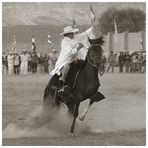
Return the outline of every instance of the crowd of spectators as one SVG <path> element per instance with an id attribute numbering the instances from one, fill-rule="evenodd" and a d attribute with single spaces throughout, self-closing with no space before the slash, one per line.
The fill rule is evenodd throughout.
<path id="1" fill-rule="evenodd" d="M 39 74 L 47 73 L 47 74 L 51 72 L 53 69 L 55 65 L 58 55 L 57 51 L 54 49 L 52 49 L 51 53 L 47 54 L 32 52 L 28 52 L 25 50 L 22 51 L 22 53 L 18 54 L 18 52 L 12 52 L 10 51 L 7 55 L 4 51 L 2 57 L 3 72 L 4 74 L 13 75 L 13 74 L 18 75 L 27 75 L 27 73 L 33 73 L 31 74 L 41 73 Z M 129 73 L 145 73 L 146 71 L 146 54 L 141 52 L 139 53 L 129 54 L 129 52 L 120 52 L 120 54 L 115 54 L 111 51 L 108 57 L 103 56 L 102 62 L 103 62 L 101 69 L 104 69 L 105 72 L 110 72 L 114 73 L 114 68 L 117 67 L 119 68 L 119 72 L 122 73 L 124 72 Z"/>
<path id="2" fill-rule="evenodd" d="M 21 51 L 23 52 L 19 54 L 19 53 L 15 51 L 16 52 L 11 52 L 11 51 L 7 54 L 4 52 L 3 51 L 2 58 L 3 74 L 14 75 L 12 74 L 19 75 L 27 75 L 29 73 L 35 74 L 38 73 L 49 73 L 54 67 L 56 61 L 58 57 L 58 54 L 56 50 L 54 49 L 50 52 L 52 53 L 47 54 L 32 52 L 28 52 L 25 50 Z"/>
<path id="3" fill-rule="evenodd" d="M 124 72 L 129 73 L 145 73 L 146 71 L 146 54 L 141 52 L 137 53 L 139 52 L 134 52 L 133 54 L 129 54 L 129 52 L 120 52 L 120 54 L 119 55 L 115 54 L 114 55 L 112 51 L 111 51 L 110 55 L 106 59 L 107 67 L 106 72 L 109 72 L 111 68 L 111 72 L 113 73 L 114 71 L 114 67 L 117 66 L 119 67 L 119 72 L 122 73 Z"/>

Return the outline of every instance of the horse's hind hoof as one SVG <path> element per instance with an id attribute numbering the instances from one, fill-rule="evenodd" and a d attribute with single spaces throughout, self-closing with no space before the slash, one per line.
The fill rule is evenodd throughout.
<path id="1" fill-rule="evenodd" d="M 79 115 L 79 120 L 82 121 L 84 121 L 85 117 L 86 116 L 81 115 L 80 117 Z"/>

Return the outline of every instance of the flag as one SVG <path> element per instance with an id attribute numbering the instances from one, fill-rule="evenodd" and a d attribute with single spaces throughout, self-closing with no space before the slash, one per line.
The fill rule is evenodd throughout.
<path id="1" fill-rule="evenodd" d="M 93 10 L 92 5 L 90 5 L 90 14 L 91 22 L 92 24 L 95 20 L 96 19 L 95 14 Z"/>
<path id="2" fill-rule="evenodd" d="M 51 39 L 51 35 L 48 35 L 48 42 L 50 46 L 52 44 Z"/>
<path id="3" fill-rule="evenodd" d="M 77 27 L 75 19 L 73 17 L 73 28 L 76 28 Z"/>
<path id="4" fill-rule="evenodd" d="M 13 46 L 12 44 L 14 52 L 16 51 L 16 36 L 14 34 L 13 39 Z"/>
<path id="5" fill-rule="evenodd" d="M 36 49 L 35 40 L 34 36 L 32 36 L 32 52 L 35 52 Z"/>
<path id="6" fill-rule="evenodd" d="M 118 38 L 118 34 L 117 25 L 115 20 L 114 18 L 114 23 L 115 35 L 115 42 L 117 42 Z"/>

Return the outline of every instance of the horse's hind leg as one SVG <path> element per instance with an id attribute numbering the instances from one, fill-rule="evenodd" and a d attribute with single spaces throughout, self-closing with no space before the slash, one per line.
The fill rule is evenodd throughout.
<path id="1" fill-rule="evenodd" d="M 75 124 L 77 116 L 78 116 L 79 104 L 78 102 L 78 104 L 74 104 L 74 108 L 73 117 L 73 121 L 71 126 L 70 133 L 74 133 Z"/>

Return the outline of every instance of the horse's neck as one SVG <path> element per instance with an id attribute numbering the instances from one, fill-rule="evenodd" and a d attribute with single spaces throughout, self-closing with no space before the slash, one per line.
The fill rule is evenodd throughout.
<path id="1" fill-rule="evenodd" d="M 99 79 L 98 78 L 98 68 L 94 67 L 94 66 L 87 62 L 86 61 L 86 65 L 84 69 L 85 75 L 85 76 L 93 78 L 91 80 Z"/>
<path id="2" fill-rule="evenodd" d="M 99 86 L 98 71 L 98 69 L 94 67 L 94 66 L 87 62 L 86 61 L 86 65 L 85 66 L 79 74 L 77 83 L 76 87 L 78 91 L 79 90 L 80 93 L 79 94 L 80 99 L 81 97 L 83 98 L 87 98 L 93 94 L 94 93 L 95 93 Z"/>

